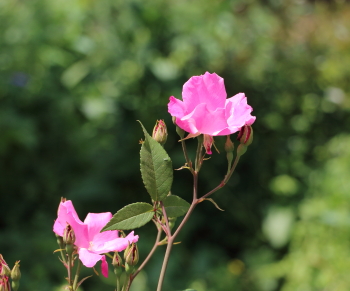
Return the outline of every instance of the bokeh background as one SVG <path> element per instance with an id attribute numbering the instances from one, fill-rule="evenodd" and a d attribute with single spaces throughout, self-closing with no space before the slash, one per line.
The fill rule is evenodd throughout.
<path id="1" fill-rule="evenodd" d="M 139 169 L 139 141 L 143 134 L 137 120 L 141 120 L 150 132 L 158 118 L 168 123 L 169 137 L 166 146 L 176 169 L 183 165 L 184 159 L 167 107 L 169 96 L 181 97 L 182 84 L 194 75 L 215 72 L 224 78 L 229 98 L 239 92 L 245 92 L 257 118 L 254 127 L 254 142 L 241 160 L 236 172 L 228 185 L 212 197 L 225 212 L 220 212 L 209 202 L 200 204 L 178 238 L 181 243 L 174 248 L 163 290 L 175 291 L 190 288 L 200 291 L 273 291 L 350 290 L 350 121 L 350 4 L 346 1 L 268 0 L 227 1 L 193 0 L 99 0 L 0 0 L 0 251 L 11 266 L 20 258 L 22 272 L 21 291 L 63 290 L 65 272 L 53 250 L 57 249 L 52 227 L 60 197 L 71 198 L 82 220 L 88 212 L 114 212 L 129 203 L 150 200 L 143 186 Z M 226 170 L 226 160 L 223 148 L 224 138 L 217 138 L 216 142 L 221 154 L 215 152 L 201 171 L 200 193 L 206 193 L 220 182 Z M 134 291 L 155 291 L 164 249 L 160 247 L 155 256 L 135 282 Z M 188 171 L 176 171 L 173 193 L 191 201 L 191 178 Z M 153 225 L 138 229 L 141 257 L 145 256 L 153 243 L 156 232 Z M 113 290 L 112 277 L 108 280 L 95 276 L 84 283 L 82 290 Z M 188 143 L 190 151 L 194 152 L 196 141 L 191 139 Z M 87 275 L 93 274 L 92 269 L 83 271 Z"/>

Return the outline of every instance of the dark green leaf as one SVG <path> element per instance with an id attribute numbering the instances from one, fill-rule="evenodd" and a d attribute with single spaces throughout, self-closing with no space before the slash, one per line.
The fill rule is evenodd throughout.
<path id="1" fill-rule="evenodd" d="M 171 188 L 173 179 L 173 175 L 172 162 L 170 158 L 162 146 L 149 135 L 143 126 L 140 122 L 145 135 L 145 139 L 142 145 L 140 153 L 141 161 L 141 173 L 144 184 L 147 190 L 151 197 L 155 201 L 159 201 L 165 198 L 168 194 Z"/>
<path id="2" fill-rule="evenodd" d="M 106 225 L 101 231 L 112 230 L 127 230 L 134 229 L 140 227 L 144 225 L 151 220 L 154 214 L 153 207 L 152 205 L 147 203 L 140 202 L 138 203 L 134 203 L 126 206 L 118 211 Z"/>
<path id="3" fill-rule="evenodd" d="M 168 217 L 178 217 L 184 215 L 188 210 L 190 206 L 190 204 L 186 201 L 178 196 L 174 195 L 171 195 L 166 197 L 163 201 L 164 206 Z"/>

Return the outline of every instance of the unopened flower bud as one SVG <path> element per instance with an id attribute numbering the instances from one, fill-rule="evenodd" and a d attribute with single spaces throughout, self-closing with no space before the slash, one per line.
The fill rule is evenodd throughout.
<path id="1" fill-rule="evenodd" d="M 152 135 L 153 139 L 160 143 L 162 145 L 164 145 L 166 142 L 168 134 L 166 125 L 163 120 L 157 120 L 156 124 L 153 130 L 153 134 Z"/>
<path id="2" fill-rule="evenodd" d="M 66 245 L 73 244 L 74 244 L 75 240 L 75 234 L 73 229 L 68 223 L 64 231 L 63 237 L 63 241 Z"/>
<path id="3" fill-rule="evenodd" d="M 205 134 L 203 136 L 203 145 L 205 149 L 207 154 L 212 154 L 211 148 L 214 142 L 213 136 L 212 136 Z"/>
<path id="4" fill-rule="evenodd" d="M 112 264 L 115 267 L 121 267 L 123 263 L 122 259 L 119 254 L 118 252 L 115 252 L 113 257 Z"/>
<path id="5" fill-rule="evenodd" d="M 235 151 L 234 150 L 234 143 L 231 141 L 230 136 L 231 135 L 227 135 L 226 138 L 225 146 L 225 150 L 227 153 Z"/>
<path id="6" fill-rule="evenodd" d="M 3 276 L 5 277 L 0 277 L 0 291 L 11 291 L 9 279 L 7 276 Z"/>
<path id="7" fill-rule="evenodd" d="M 243 145 L 248 146 L 252 143 L 253 139 L 253 130 L 251 126 L 250 125 L 246 125 L 242 127 L 237 137 L 237 140 L 239 140 L 241 144 L 245 144 Z"/>
<path id="8" fill-rule="evenodd" d="M 3 257 L 0 253 L 0 276 L 6 276 L 6 277 L 10 276 L 11 272 L 11 271 L 6 262 L 3 258 Z"/>
<path id="9" fill-rule="evenodd" d="M 0 276 L 9 276 L 11 275 L 11 271 L 7 264 L 0 264 Z"/>
<path id="10" fill-rule="evenodd" d="M 20 267 L 19 262 L 21 261 L 16 261 L 14 266 L 11 272 L 11 277 L 12 281 L 19 281 L 21 277 Z"/>
<path id="11" fill-rule="evenodd" d="M 139 257 L 138 249 L 136 244 L 134 243 L 133 243 L 125 250 L 124 254 L 125 262 L 130 266 L 134 266 L 138 263 Z"/>

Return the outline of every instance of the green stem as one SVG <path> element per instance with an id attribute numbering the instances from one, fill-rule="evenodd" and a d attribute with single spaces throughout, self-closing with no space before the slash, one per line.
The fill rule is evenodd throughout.
<path id="1" fill-rule="evenodd" d="M 116 291 L 120 291 L 120 276 L 117 275 L 116 278 Z"/>
<path id="2" fill-rule="evenodd" d="M 212 190 L 206 194 L 204 195 L 200 198 L 198 199 L 201 201 L 205 198 L 209 196 L 220 189 L 223 188 L 231 177 L 237 165 L 240 158 L 240 155 L 237 154 L 233 165 L 230 171 L 225 177 L 223 181 L 216 187 Z"/>
<path id="3" fill-rule="evenodd" d="M 76 291 L 78 287 L 77 285 L 78 285 L 79 276 L 82 264 L 79 258 L 78 261 L 78 262 L 76 271 L 74 279 L 73 287 L 73 291 Z"/>
<path id="4" fill-rule="evenodd" d="M 197 141 L 198 141 L 196 154 L 195 165 L 195 171 L 198 173 L 200 169 L 201 168 L 203 155 L 202 156 L 203 142 L 203 135 L 201 135 L 197 137 Z"/>
<path id="5" fill-rule="evenodd" d="M 181 140 L 182 147 L 184 154 L 187 165 L 189 168 L 191 172 L 192 174 L 193 172 L 192 163 L 188 156 L 187 150 L 185 142 L 185 140 Z"/>
<path id="6" fill-rule="evenodd" d="M 163 262 L 159 279 L 157 289 L 157 291 L 161 291 L 169 259 L 172 248 L 173 243 L 176 237 L 179 233 L 180 231 L 188 220 L 191 214 L 198 203 L 197 195 L 198 187 L 198 173 L 195 171 L 193 171 L 193 179 L 194 183 L 193 190 L 193 200 L 191 205 L 184 218 L 175 232 L 172 236 L 168 236 L 168 242 L 166 251 Z M 165 210 L 162 211 L 165 212 Z"/>
<path id="7" fill-rule="evenodd" d="M 73 288 L 72 284 L 71 275 L 71 256 L 68 255 L 68 262 L 67 266 L 68 278 L 69 285 L 72 289 Z"/>

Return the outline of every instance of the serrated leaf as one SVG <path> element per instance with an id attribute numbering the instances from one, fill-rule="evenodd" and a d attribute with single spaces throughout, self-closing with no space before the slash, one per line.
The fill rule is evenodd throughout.
<path id="1" fill-rule="evenodd" d="M 164 206 L 168 217 L 178 217 L 183 215 L 186 214 L 190 206 L 190 204 L 186 201 L 178 196 L 174 195 L 171 195 L 166 197 L 163 201 Z"/>
<path id="2" fill-rule="evenodd" d="M 165 198 L 168 194 L 171 188 L 173 180 L 173 175 L 172 162 L 170 158 L 162 146 L 149 135 L 144 127 L 140 121 L 140 123 L 145 136 L 145 139 L 142 145 L 140 153 L 141 161 L 141 173 L 144 184 L 146 189 L 154 201 L 160 201 Z"/>
<path id="3" fill-rule="evenodd" d="M 119 210 L 106 225 L 101 231 L 114 230 L 128 230 L 138 228 L 144 225 L 151 220 L 154 214 L 153 205 L 143 202 L 136 203 L 130 204 Z"/>

